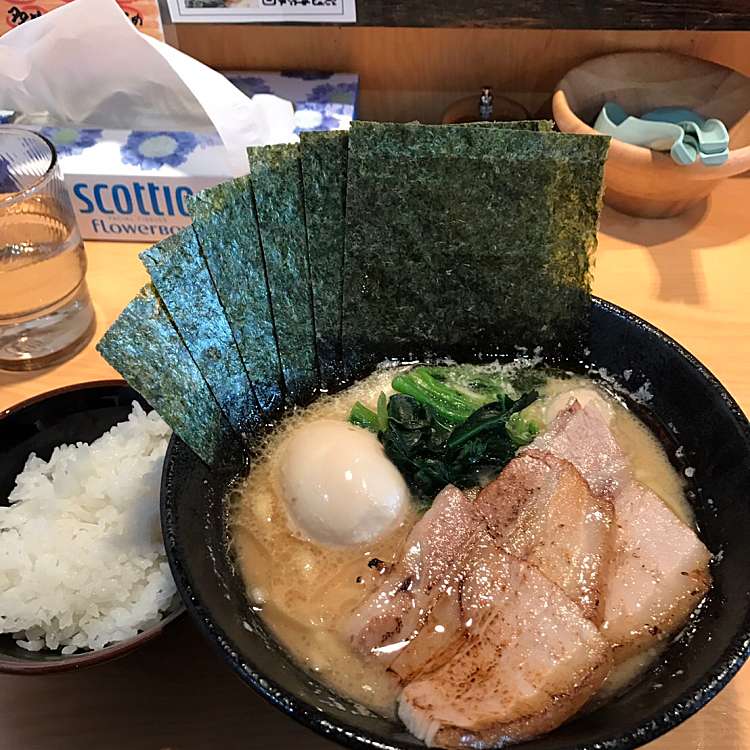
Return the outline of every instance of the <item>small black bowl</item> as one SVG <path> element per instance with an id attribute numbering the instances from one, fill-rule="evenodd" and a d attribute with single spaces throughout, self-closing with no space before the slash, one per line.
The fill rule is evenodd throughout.
<path id="1" fill-rule="evenodd" d="M 106 380 L 67 386 L 29 399 L 0 413 L 0 501 L 4 505 L 31 451 L 44 460 L 49 459 L 55 447 L 63 443 L 92 442 L 117 423 L 126 420 L 132 409 L 133 401 L 137 401 L 146 409 L 150 409 L 145 400 L 122 380 Z M 114 659 L 131 651 L 160 634 L 164 626 L 182 613 L 185 609 L 176 601 L 174 609 L 157 624 L 134 637 L 95 651 L 80 652 L 69 655 L 48 651 L 29 652 L 17 646 L 10 635 L 0 635 L 0 672 L 20 674 L 38 674 L 78 669 Z"/>
<path id="2" fill-rule="evenodd" d="M 595 372 L 605 379 L 614 376 L 631 391 L 653 394 L 643 413 L 662 438 L 679 468 L 693 467 L 696 475 L 690 497 L 704 542 L 717 555 L 713 565 L 714 585 L 702 608 L 681 637 L 673 642 L 647 674 L 621 697 L 543 737 L 521 745 L 526 750 L 624 750 L 645 744 L 683 721 L 714 697 L 743 664 L 750 650 L 750 467 L 750 425 L 733 399 L 706 368 L 668 336 L 637 317 L 605 301 L 593 299 L 590 335 L 581 369 Z M 233 565 L 227 545 L 225 493 L 234 477 L 232 469 L 209 470 L 181 441 L 173 438 L 166 457 L 162 485 L 162 521 L 167 553 L 181 595 L 199 626 L 235 672 L 274 705 L 326 737 L 351 747 L 410 748 L 423 746 L 397 723 L 361 713 L 300 669 L 273 639 L 249 607 L 242 580 Z"/>

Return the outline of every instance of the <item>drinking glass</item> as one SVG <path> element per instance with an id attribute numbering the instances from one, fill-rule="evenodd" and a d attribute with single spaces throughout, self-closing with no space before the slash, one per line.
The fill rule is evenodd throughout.
<path id="1" fill-rule="evenodd" d="M 29 370 L 50 366 L 70 357 L 84 347 L 95 329 L 95 318 L 85 279 L 87 261 L 69 197 L 64 186 L 55 148 L 45 137 L 31 131 L 9 126 L 0 126 L 0 370 Z"/>

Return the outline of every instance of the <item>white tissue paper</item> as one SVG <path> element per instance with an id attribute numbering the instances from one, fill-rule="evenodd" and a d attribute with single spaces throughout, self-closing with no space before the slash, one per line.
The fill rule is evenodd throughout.
<path id="1" fill-rule="evenodd" d="M 246 146 L 295 141 L 292 103 L 269 94 L 248 98 L 221 74 L 168 45 L 138 32 L 114 0 L 75 0 L 5 34 L 0 40 L 0 101 L 2 108 L 24 113 L 45 113 L 50 121 L 63 125 L 79 124 L 108 129 L 178 130 L 215 129 L 227 150 L 231 175 L 247 173 Z"/>
<path id="2" fill-rule="evenodd" d="M 156 241 L 190 223 L 186 199 L 197 191 L 248 172 L 247 146 L 296 141 L 293 103 L 267 93 L 248 97 L 223 76 L 183 53 L 136 30 L 114 0 L 75 0 L 20 26 L 0 37 L 0 109 L 18 112 L 15 123 L 38 130 L 56 144 L 59 160 L 83 238 Z"/>

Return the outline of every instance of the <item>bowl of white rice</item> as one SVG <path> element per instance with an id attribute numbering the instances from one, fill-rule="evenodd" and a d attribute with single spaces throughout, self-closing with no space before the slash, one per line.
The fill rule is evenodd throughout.
<path id="1" fill-rule="evenodd" d="M 0 552 L 0 671 L 27 674 L 79 668 L 123 655 L 159 634 L 166 624 L 183 612 L 165 554 L 159 518 L 159 499 L 162 464 L 172 431 L 138 394 L 122 381 L 112 380 L 70 386 L 39 396 L 0 413 Z"/>

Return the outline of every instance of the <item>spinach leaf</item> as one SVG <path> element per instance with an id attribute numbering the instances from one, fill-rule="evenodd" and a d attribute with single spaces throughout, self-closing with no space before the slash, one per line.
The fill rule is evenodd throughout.
<path id="1" fill-rule="evenodd" d="M 408 372 L 397 376 L 392 381 L 393 388 L 398 392 L 412 397 L 419 402 L 432 408 L 434 414 L 445 426 L 459 424 L 469 417 L 476 409 L 486 403 L 486 399 L 467 391 L 462 392 L 445 384 L 431 375 L 429 368 L 424 367 L 417 367 Z"/>
<path id="2" fill-rule="evenodd" d="M 526 419 L 518 412 L 511 414 L 506 423 L 506 428 L 513 442 L 518 446 L 526 445 L 532 441 L 539 433 L 539 427 L 537 423 L 530 419 Z"/>
<path id="3" fill-rule="evenodd" d="M 386 428 L 378 433 L 386 454 L 404 476 L 419 507 L 425 509 L 430 506 L 435 496 L 449 483 L 464 489 L 484 485 L 495 478 L 515 453 L 519 445 L 530 441 L 535 433 L 530 423 L 519 417 L 519 412 L 537 398 L 537 393 L 532 391 L 515 400 L 505 395 L 477 409 L 466 420 L 454 427 L 446 427 L 433 406 L 421 402 L 411 395 L 396 394 L 388 400 L 388 419 Z M 508 430 L 508 421 L 515 416 L 520 418 L 513 435 Z"/>
<path id="4" fill-rule="evenodd" d="M 548 377 L 548 370 L 530 366 L 506 371 L 492 370 L 477 365 L 440 365 L 436 366 L 418 366 L 394 378 L 392 385 L 397 392 L 414 397 L 419 402 L 432 407 L 436 417 L 445 425 L 454 426 L 462 423 L 481 407 L 509 396 L 513 397 L 536 389 L 545 383 Z"/>
<path id="5" fill-rule="evenodd" d="M 377 413 L 378 431 L 383 433 L 387 428 L 388 422 L 387 399 L 385 393 L 381 391 L 377 405 Z"/>
<path id="6" fill-rule="evenodd" d="M 537 390 L 530 388 L 518 398 L 513 397 L 517 391 L 502 373 L 489 371 L 470 365 L 454 366 L 419 366 L 394 378 L 392 384 L 396 393 L 389 398 L 381 392 L 375 412 L 358 401 L 352 409 L 348 420 L 377 434 L 386 454 L 405 478 L 419 507 L 427 509 L 437 494 L 449 483 L 463 489 L 485 485 L 497 476 L 519 447 L 532 441 L 539 429 L 535 422 L 523 417 L 521 411 L 538 398 Z"/>
<path id="7" fill-rule="evenodd" d="M 349 422 L 355 425 L 376 433 L 379 432 L 379 426 L 378 415 L 358 400 L 352 408 L 349 415 Z"/>
<path id="8" fill-rule="evenodd" d="M 381 392 L 377 405 L 377 412 L 373 411 L 359 401 L 356 402 L 352 408 L 349 415 L 349 422 L 363 428 L 375 433 L 379 433 L 386 430 L 388 421 L 387 404 L 387 398 L 384 392 Z"/>
<path id="9" fill-rule="evenodd" d="M 519 412 L 539 397 L 536 391 L 531 391 L 516 401 L 505 395 L 500 395 L 499 399 L 478 409 L 464 422 L 453 431 L 447 443 L 447 448 L 456 448 L 471 439 L 483 434 L 490 435 L 497 431 L 501 426 L 507 435 L 505 427 L 509 418 L 514 414 Z M 509 434 L 508 441 L 512 443 Z"/>

